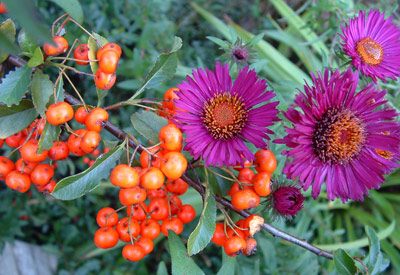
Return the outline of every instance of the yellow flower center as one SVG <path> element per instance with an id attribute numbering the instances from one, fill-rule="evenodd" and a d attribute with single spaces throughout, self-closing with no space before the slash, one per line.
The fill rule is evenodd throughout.
<path id="1" fill-rule="evenodd" d="M 313 139 L 314 151 L 321 161 L 333 164 L 345 164 L 357 156 L 365 142 L 365 131 L 362 123 L 350 110 L 340 110 L 336 108 L 329 109 L 331 110 L 326 111 L 322 118 L 315 127 Z"/>
<path id="2" fill-rule="evenodd" d="M 222 94 L 217 94 L 206 102 L 204 104 L 202 117 L 204 125 L 211 135 L 216 139 L 228 140 L 239 135 L 244 127 L 248 117 L 248 111 L 245 107 L 245 105 L 241 98 L 236 95 L 232 95 L 229 93 L 224 93 Z"/>
<path id="3" fill-rule="evenodd" d="M 381 45 L 375 41 L 367 37 L 359 42 L 357 45 L 356 50 L 363 62 L 372 65 L 377 65 L 381 63 L 383 56 L 383 50 Z"/>

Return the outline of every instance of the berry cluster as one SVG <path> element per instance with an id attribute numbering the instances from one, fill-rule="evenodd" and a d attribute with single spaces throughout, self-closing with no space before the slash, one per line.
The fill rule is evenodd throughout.
<path id="1" fill-rule="evenodd" d="M 242 254 L 249 256 L 254 254 L 257 249 L 257 241 L 253 238 L 255 233 L 260 230 L 264 220 L 261 216 L 257 215 L 251 215 L 245 219 L 241 219 L 234 224 L 232 224 L 228 227 L 226 223 L 216 223 L 216 229 L 211 240 L 215 244 L 219 246 L 223 246 L 226 254 L 231 257 L 235 257 Z"/>
<path id="2" fill-rule="evenodd" d="M 101 228 L 95 233 L 94 241 L 97 246 L 104 249 L 114 247 L 119 240 L 131 243 L 125 245 L 121 254 L 130 261 L 138 261 L 153 250 L 153 241 L 161 232 L 168 237 L 168 229 L 178 234 L 182 233 L 183 225 L 192 221 L 196 215 L 195 209 L 190 205 L 183 205 L 179 197 L 187 191 L 188 184 L 180 178 L 187 168 L 187 162 L 185 158 L 180 152 L 182 148 L 183 140 L 182 134 L 175 124 L 168 124 L 159 131 L 159 144 L 144 150 L 140 156 L 140 166 L 135 167 L 125 164 L 119 164 L 111 171 L 110 180 L 112 184 L 120 188 L 119 199 L 123 207 L 117 210 L 107 207 L 100 210 L 97 216 L 97 223 Z M 126 216 L 119 220 L 117 211 L 127 208 Z"/>
<path id="3" fill-rule="evenodd" d="M 116 80 L 116 76 L 115 72 L 117 68 L 118 62 L 122 53 L 121 48 L 115 43 L 107 43 L 97 51 L 96 57 L 98 62 L 99 68 L 96 72 L 94 78 L 95 83 L 98 88 L 104 90 L 108 90 L 114 85 Z M 68 41 L 63 37 L 57 35 L 53 37 L 53 41 L 55 45 L 46 42 L 43 46 L 44 53 L 48 56 L 56 56 L 65 53 L 68 49 Z M 88 65 L 90 61 L 97 61 L 95 60 L 89 60 L 89 48 L 87 44 L 80 44 L 74 51 L 74 59 L 76 63 L 83 66 Z"/>
<path id="4" fill-rule="evenodd" d="M 233 184 L 228 194 L 232 199 L 232 205 L 239 210 L 243 210 L 253 208 L 258 206 L 260 202 L 260 197 L 265 197 L 271 194 L 271 174 L 275 171 L 277 164 L 274 154 L 268 149 L 260 149 L 255 154 L 254 168 L 259 173 L 255 173 L 250 167 L 253 165 L 249 161 L 245 161 L 244 168 L 238 169 L 239 173 L 237 177 L 238 181 Z"/>
<path id="5" fill-rule="evenodd" d="M 3 156 L 0 156 L 0 180 L 5 180 L 6 185 L 10 188 L 23 193 L 28 191 L 32 184 L 41 192 L 51 193 L 57 183 L 52 179 L 54 174 L 54 170 L 57 166 L 57 163 L 50 163 L 54 161 L 64 159 L 68 156 L 68 147 L 66 152 L 65 150 L 57 145 L 57 141 L 53 143 L 56 145 L 49 150 L 43 150 L 39 154 L 38 149 L 38 142 L 45 125 L 45 121 L 42 119 L 36 119 L 29 127 L 17 133 L 6 138 L 5 142 L 9 147 L 14 148 L 13 152 L 19 150 L 20 157 L 15 163 L 7 157 Z M 52 161 L 49 163 L 44 163 L 48 157 Z M 0 141 L 2 147 L 4 140 Z"/>
<path id="6" fill-rule="evenodd" d="M 37 119 L 27 128 L 5 139 L 6 144 L 13 148 L 17 148 L 13 151 L 19 150 L 21 158 L 15 164 L 7 157 L 1 156 L 0 169 L 0 179 L 6 181 L 7 186 L 22 193 L 28 191 L 32 183 L 39 191 L 51 193 L 57 183 L 52 179 L 54 174 L 54 170 L 57 166 L 56 161 L 63 160 L 69 157 L 70 152 L 76 156 L 81 156 L 92 153 L 99 154 L 95 152 L 102 137 L 99 133 L 103 127 L 104 123 L 108 118 L 108 114 L 104 109 L 98 108 L 94 108 L 88 114 L 84 107 L 80 107 L 75 113 L 75 120 L 80 123 L 85 124 L 86 128 L 76 130 L 70 134 L 67 141 L 58 140 L 53 142 L 53 146 L 48 150 L 42 150 L 39 154 L 39 141 L 46 123 L 45 119 Z M 71 106 L 65 102 L 59 102 L 49 106 L 46 112 L 46 117 L 47 123 L 54 125 L 59 125 L 71 120 L 74 116 L 74 112 Z M 44 163 L 48 158 L 50 159 L 50 163 Z M 1 140 L 2 145 L 5 140 Z M 67 130 L 70 130 L 68 125 Z"/>

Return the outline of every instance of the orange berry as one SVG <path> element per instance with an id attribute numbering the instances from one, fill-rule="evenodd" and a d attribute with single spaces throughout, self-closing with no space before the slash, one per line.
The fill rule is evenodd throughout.
<path id="1" fill-rule="evenodd" d="M 102 90 L 109 90 L 115 84 L 116 78 L 116 74 L 114 73 L 109 74 L 105 73 L 100 69 L 98 69 L 95 74 L 94 80 L 97 87 Z"/>
<path id="2" fill-rule="evenodd" d="M 9 159 L 3 156 L 0 156 L 0 180 L 5 180 L 7 174 L 14 170 L 15 166 L 13 162 Z"/>
<path id="3" fill-rule="evenodd" d="M 74 134 L 71 134 L 69 137 L 67 144 L 69 149 L 71 153 L 77 156 L 82 156 L 86 154 L 87 153 L 83 151 L 81 147 L 81 143 L 84 135 L 86 134 L 87 130 L 85 129 L 79 129 L 74 131 Z"/>
<path id="4" fill-rule="evenodd" d="M 101 140 L 101 136 L 98 132 L 94 131 L 87 131 L 82 140 L 80 145 L 82 150 L 87 153 L 92 153 L 98 145 Z"/>
<path id="5" fill-rule="evenodd" d="M 166 162 L 162 162 L 161 165 L 161 170 L 166 177 L 171 180 L 175 180 L 181 177 L 185 171 L 187 167 L 187 161 L 185 157 L 181 153 L 177 152 L 171 152 L 167 153 L 163 156 L 166 160 Z"/>
<path id="6" fill-rule="evenodd" d="M 15 170 L 13 170 L 7 174 L 5 181 L 7 186 L 12 189 L 22 193 L 28 191 L 31 185 L 31 181 L 28 175 L 24 174 L 22 174 L 19 172 Z"/>
<path id="7" fill-rule="evenodd" d="M 175 109 L 174 101 L 172 100 L 180 98 L 174 93 L 179 91 L 179 88 L 174 87 L 167 90 L 164 95 L 164 100 L 163 104 L 165 107 L 170 109 L 173 110 Z"/>
<path id="8" fill-rule="evenodd" d="M 59 36 L 55 36 L 53 37 L 53 41 L 56 45 L 55 46 L 49 43 L 44 43 L 43 48 L 44 51 L 46 55 L 51 56 L 55 56 L 64 53 L 68 50 L 68 44 L 67 40 L 63 37 Z"/>
<path id="9" fill-rule="evenodd" d="M 114 247 L 118 242 L 119 236 L 116 230 L 112 227 L 103 227 L 99 229 L 98 229 L 95 234 L 94 239 L 95 244 L 100 248 L 101 248 L 105 249 Z"/>
<path id="10" fill-rule="evenodd" d="M 99 61 L 99 67 L 101 71 L 107 74 L 111 74 L 115 72 L 116 70 L 119 58 L 118 54 L 116 51 L 112 50 L 106 50 L 108 51 L 103 51 L 103 52 Z"/>
<path id="11" fill-rule="evenodd" d="M 161 231 L 159 223 L 156 220 L 152 219 L 146 219 L 148 220 L 143 220 L 140 225 L 141 227 L 141 236 L 149 238 L 153 240 L 157 238 L 159 235 Z"/>
<path id="12" fill-rule="evenodd" d="M 21 157 L 20 160 L 19 158 L 15 164 L 15 169 L 19 172 L 23 173 L 27 175 L 30 175 L 33 170 L 38 164 L 39 163 L 31 162 L 25 162 Z M 1 178 L 1 171 L 0 173 L 0 180 Z"/>
<path id="13" fill-rule="evenodd" d="M 253 187 L 255 192 L 260 196 L 268 196 L 271 192 L 271 177 L 269 173 L 265 172 L 261 172 L 257 174 L 256 174 L 252 182 L 253 182 Z"/>
<path id="14" fill-rule="evenodd" d="M 141 176 L 140 180 L 140 184 L 143 188 L 150 189 L 157 189 L 163 186 L 165 178 L 161 170 L 155 167 L 151 167 Z"/>
<path id="15" fill-rule="evenodd" d="M 73 109 L 69 103 L 65 102 L 60 102 L 50 105 L 46 111 L 46 118 L 49 123 L 53 125 L 59 125 L 64 123 L 70 120 L 74 117 L 74 113 Z"/>
<path id="16" fill-rule="evenodd" d="M 87 130 L 92 131 L 100 132 L 103 128 L 104 127 L 104 123 L 108 120 L 109 116 L 106 110 L 105 110 L 101 108 L 94 108 L 94 109 L 90 111 L 85 120 L 85 125 L 87 129 Z"/>
<path id="17" fill-rule="evenodd" d="M 236 257 L 236 256 L 241 254 L 245 251 L 246 247 L 246 243 L 244 239 L 238 236 L 234 236 L 225 241 L 224 246 L 224 250 L 227 255 L 231 257 Z"/>
<path id="18" fill-rule="evenodd" d="M 166 236 L 168 236 L 168 230 L 172 230 L 173 231 L 178 235 L 183 231 L 183 224 L 181 220 L 179 218 L 175 217 L 169 217 L 171 218 L 167 218 L 162 222 L 161 227 L 161 232 Z"/>
<path id="19" fill-rule="evenodd" d="M 123 248 L 122 253 L 123 257 L 128 260 L 130 261 L 134 261 L 135 262 L 141 260 L 145 255 L 143 248 L 136 244 L 132 245 L 133 244 L 128 244 Z"/>
<path id="20" fill-rule="evenodd" d="M 256 194 L 253 190 L 249 189 L 245 189 L 237 192 L 232 196 L 232 205 L 236 208 L 234 209 L 242 210 L 256 207 L 259 205 L 260 201 L 260 196 Z"/>
<path id="21" fill-rule="evenodd" d="M 119 59 L 122 53 L 122 49 L 121 51 L 120 45 L 119 47 L 116 43 L 108 43 L 105 45 L 97 51 L 96 57 L 99 61 L 101 59 L 102 55 L 105 51 L 111 50 L 115 51 L 118 55 L 118 57 Z"/>
<path id="22" fill-rule="evenodd" d="M 177 213 L 177 217 L 185 224 L 190 223 L 196 216 L 196 212 L 193 206 L 188 204 L 181 206 L 179 212 Z"/>
<path id="23" fill-rule="evenodd" d="M 141 247 L 142 247 L 145 254 L 146 255 L 153 251 L 154 245 L 154 244 L 151 238 L 145 237 L 141 237 L 134 243 L 136 244 Z"/>
<path id="24" fill-rule="evenodd" d="M 109 207 L 105 207 L 101 209 L 100 209 L 97 214 L 96 220 L 99 227 L 112 227 L 116 225 L 117 225 L 119 219 L 118 215 L 113 208 Z"/>
<path id="25" fill-rule="evenodd" d="M 80 123 L 83 124 L 85 123 L 85 120 L 87 116 L 90 113 L 85 110 L 84 106 L 82 106 L 78 108 L 75 113 L 75 120 Z"/>
<path id="26" fill-rule="evenodd" d="M 163 127 L 162 127 L 159 133 L 159 141 L 161 142 L 160 147 L 168 151 L 173 151 L 180 152 L 182 148 L 183 141 L 183 137 L 182 133 L 175 124 L 169 124 Z"/>
<path id="27" fill-rule="evenodd" d="M 139 186 L 133 186 L 135 187 L 121 189 L 119 193 L 119 199 L 122 204 L 126 206 L 127 206 L 145 201 L 146 197 L 146 191 L 142 188 Z"/>
<path id="28" fill-rule="evenodd" d="M 87 65 L 90 63 L 86 60 L 89 60 L 88 56 L 89 48 L 87 44 L 81 44 L 74 50 L 74 54 L 73 54 L 75 59 L 84 60 L 82 61 L 75 61 L 77 64 L 82 65 Z"/>
<path id="29" fill-rule="evenodd" d="M 39 154 L 37 153 L 38 149 L 38 142 L 34 140 L 31 140 L 27 142 L 20 148 L 21 157 L 27 162 L 40 162 L 46 160 L 46 159 L 48 155 L 48 151 L 46 150 L 42 150 L 42 153 Z"/>
<path id="30" fill-rule="evenodd" d="M 275 157 L 273 153 L 269 150 L 268 149 L 266 150 L 260 149 L 254 155 L 256 159 L 254 163 L 256 165 L 255 169 L 259 172 L 266 172 L 270 174 L 272 174 L 275 170 L 277 166 L 277 162 Z"/>
<path id="31" fill-rule="evenodd" d="M 110 180 L 113 185 L 123 188 L 130 188 L 135 186 L 139 184 L 139 176 L 137 172 L 131 167 L 125 164 L 118 164 L 112 171 L 110 176 Z"/>
<path id="32" fill-rule="evenodd" d="M 140 225 L 136 219 L 131 218 L 129 222 L 129 217 L 125 217 L 119 221 L 116 227 L 119 237 L 120 240 L 126 242 L 130 242 L 131 240 L 131 236 L 132 234 L 132 239 L 138 237 L 140 233 Z"/>
<path id="33" fill-rule="evenodd" d="M 42 187 L 49 183 L 52 178 L 54 175 L 54 171 L 52 167 L 48 164 L 38 164 L 33 170 L 31 174 L 30 173 L 30 178 L 33 184 L 37 185 Z"/>
<path id="34" fill-rule="evenodd" d="M 50 159 L 55 160 L 63 160 L 67 158 L 69 154 L 69 149 L 67 143 L 62 141 L 54 141 L 53 144 L 52 148 L 49 150 L 48 155 Z"/>

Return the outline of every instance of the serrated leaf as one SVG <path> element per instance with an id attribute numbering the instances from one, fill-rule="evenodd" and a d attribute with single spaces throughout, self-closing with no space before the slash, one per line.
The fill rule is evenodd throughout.
<path id="1" fill-rule="evenodd" d="M 53 146 L 53 142 L 57 140 L 57 138 L 60 134 L 60 127 L 55 125 L 49 124 L 51 123 L 46 122 L 45 126 L 41 135 L 38 145 L 38 153 L 40 154 L 44 150 L 48 150 Z"/>
<path id="2" fill-rule="evenodd" d="M 158 134 L 161 128 L 168 124 L 168 120 L 155 114 L 155 113 L 148 111 L 141 110 L 131 115 L 131 122 L 134 128 L 142 135 L 149 140 L 155 144 L 159 143 Z"/>
<path id="3" fill-rule="evenodd" d="M 78 0 L 50 0 L 60 6 L 63 9 L 74 19 L 79 23 L 82 24 L 83 22 L 84 16 L 82 8 Z"/>
<path id="4" fill-rule="evenodd" d="M 31 101 L 27 100 L 22 100 L 19 105 L 14 105 L 11 107 L 7 107 L 4 105 L 0 105 L 0 140 L 17 133 L 22 130 L 31 124 L 33 120 L 37 117 L 38 114 L 35 109 Z"/>
<path id="5" fill-rule="evenodd" d="M 36 70 L 32 80 L 31 89 L 32 97 L 34 105 L 39 114 L 43 117 L 45 117 L 46 107 L 46 106 L 49 101 L 50 97 L 53 93 L 54 84 L 49 80 L 49 76 L 38 69 L 39 70 Z"/>
<path id="6" fill-rule="evenodd" d="M 89 37 L 88 42 L 89 51 L 88 54 L 89 60 L 96 60 L 96 55 L 99 48 L 98 45 L 95 40 L 91 37 Z M 93 32 L 92 34 L 97 40 L 101 46 L 103 46 L 108 43 L 107 39 Z M 91 63 L 90 61 L 90 66 L 93 73 L 95 74 L 99 67 L 98 62 L 92 61 Z"/>
<path id="7" fill-rule="evenodd" d="M 25 30 L 21 30 L 19 33 L 18 38 L 18 43 L 22 51 L 25 52 L 33 53 L 34 51 L 38 46 L 38 45 L 32 36 L 24 31 Z"/>
<path id="8" fill-rule="evenodd" d="M 159 262 L 156 275 L 168 275 L 168 271 L 166 265 L 164 261 L 160 261 L 162 262 Z"/>
<path id="9" fill-rule="evenodd" d="M 38 47 L 34 50 L 33 55 L 30 59 L 27 64 L 30 67 L 35 67 L 43 63 L 44 61 L 43 54 L 40 47 Z"/>
<path id="10" fill-rule="evenodd" d="M 142 93 L 146 89 L 153 88 L 159 86 L 161 82 L 172 77 L 176 71 L 178 63 L 177 51 L 182 47 L 182 38 L 176 37 L 172 48 L 169 53 L 161 54 L 157 59 L 153 66 L 145 78 L 144 81 L 140 87 L 135 93 L 128 101 L 134 99 Z"/>
<path id="11" fill-rule="evenodd" d="M 0 26 L 0 32 L 2 35 L 1 40 L 0 38 L 1 43 L 0 52 L 0 64 L 4 62 L 7 58 L 10 52 L 12 52 L 12 51 L 14 47 L 9 45 L 15 45 L 12 43 L 14 43 L 16 35 L 16 30 L 14 22 L 11 19 L 7 19 L 7 20 L 1 23 Z"/>
<path id="12" fill-rule="evenodd" d="M 235 274 L 236 258 L 234 257 L 230 257 L 223 251 L 222 252 L 222 256 L 223 254 L 222 261 L 222 265 L 220 269 L 217 274 L 218 275 L 230 275 Z M 221 249 L 223 250 L 223 248 Z"/>
<path id="13" fill-rule="evenodd" d="M 339 249 L 334 252 L 334 263 L 336 270 L 339 274 L 346 275 L 351 275 L 356 273 L 357 272 L 357 268 L 354 261 L 347 253 L 347 252 L 342 249 Z"/>
<path id="14" fill-rule="evenodd" d="M 191 257 L 188 256 L 186 249 L 184 245 L 176 233 L 172 230 L 168 230 L 168 238 L 170 250 L 172 266 L 172 275 L 191 275 L 204 274 L 200 268 L 196 264 Z"/>
<path id="15" fill-rule="evenodd" d="M 216 202 L 212 192 L 210 188 L 206 188 L 206 192 L 205 194 L 203 210 L 200 216 L 199 222 L 194 230 L 190 235 L 188 241 L 188 254 L 193 255 L 198 253 L 205 248 L 210 241 L 215 231 L 216 225 L 215 221 L 216 219 Z"/>
<path id="16" fill-rule="evenodd" d="M 34 4 L 35 1 L 19 0 L 4 0 L 4 1 L 8 8 L 10 13 L 11 17 L 15 19 L 24 30 L 30 34 L 36 39 L 41 42 L 51 42 L 51 37 L 48 30 L 48 27 L 44 25 L 40 19 L 42 17 L 37 14 L 37 9 Z"/>
<path id="17" fill-rule="evenodd" d="M 58 182 L 53 191 L 52 195 L 58 199 L 65 200 L 70 200 L 75 199 L 82 196 L 96 188 L 101 183 L 101 179 L 108 178 L 110 174 L 110 170 L 115 166 L 121 154 L 125 147 L 125 142 L 119 146 L 111 150 L 107 153 L 98 157 L 93 165 L 86 170 L 78 174 L 71 176 L 65 178 Z"/>
<path id="18" fill-rule="evenodd" d="M 21 99 L 28 90 L 28 87 L 30 83 L 30 77 L 32 69 L 25 65 L 25 66 L 18 68 L 17 67 L 15 71 L 11 71 L 2 79 L 2 83 L 0 85 L 0 102 L 5 103 L 8 107 L 14 104 L 18 104 Z"/>

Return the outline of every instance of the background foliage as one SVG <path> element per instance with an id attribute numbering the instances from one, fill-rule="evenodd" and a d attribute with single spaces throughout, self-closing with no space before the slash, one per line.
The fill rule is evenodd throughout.
<path id="1" fill-rule="evenodd" d="M 175 36 L 182 37 L 183 47 L 178 53 L 179 61 L 177 72 L 172 79 L 145 91 L 142 97 L 161 97 L 165 90 L 179 83 L 193 68 L 202 67 L 213 68 L 217 59 L 223 54 L 221 41 L 206 37 L 211 36 L 231 42 L 236 40 L 236 32 L 246 43 L 254 35 L 263 34 L 255 47 L 257 57 L 252 65 L 268 82 L 276 92 L 280 101 L 279 110 L 285 110 L 292 101 L 297 88 L 301 88 L 310 71 L 316 71 L 326 67 L 335 67 L 339 60 L 346 61 L 340 53 L 337 33 L 343 20 L 356 14 L 359 9 L 377 8 L 394 14 L 395 22 L 400 23 L 397 1 L 344 1 L 338 0 L 306 1 L 287 1 L 296 14 L 279 1 L 257 1 L 223 0 L 212 1 L 198 0 L 195 4 L 180 0 L 122 1 L 80 0 L 83 12 L 82 22 L 85 27 L 122 46 L 123 54 L 117 72 L 117 84 L 104 99 L 104 107 L 129 98 L 139 87 L 158 55 L 171 51 Z M 0 184 L 0 245 L 16 238 L 41 245 L 49 252 L 59 256 L 59 274 L 122 274 L 134 272 L 142 274 L 166 274 L 166 269 L 171 271 L 171 260 L 192 261 L 180 258 L 183 253 L 181 239 L 158 237 L 156 250 L 138 263 L 126 262 L 121 255 L 121 246 L 106 251 L 97 249 L 92 240 L 97 227 L 95 217 L 98 210 L 104 206 L 119 207 L 117 190 L 104 180 L 94 191 L 73 201 L 60 201 L 32 190 L 32 194 L 20 194 L 7 189 L 4 184 Z M 291 223 L 273 222 L 279 228 L 328 250 L 344 249 L 352 256 L 371 255 L 363 259 L 372 275 L 391 263 L 387 272 L 400 273 L 400 193 L 400 170 L 388 176 L 387 181 L 379 191 L 371 191 L 365 202 L 351 202 L 344 205 L 339 201 L 329 202 L 323 192 L 318 200 L 313 200 L 308 191 L 304 209 Z M 346 261 L 347 254 L 340 250 L 335 253 L 336 261 L 329 261 L 291 244 L 274 238 L 264 231 L 256 235 L 260 250 L 255 256 L 231 258 L 211 244 L 192 258 L 205 274 L 311 274 L 340 272 L 341 262 Z M 34 0 L 32 4 L 38 11 L 42 28 L 50 29 L 52 21 L 65 12 L 56 4 L 63 1 Z M 112 111 L 110 118 L 112 123 L 137 136 L 129 118 L 137 109 L 131 105 Z M 86 102 L 97 103 L 95 86 L 92 79 L 76 74 L 70 74 L 71 79 L 76 83 Z M 85 165 L 80 159 L 59 162 L 59 178 L 85 170 Z M 400 82 L 390 81 L 380 87 L 388 90 L 388 104 L 400 110 Z M 183 203 L 193 203 L 199 215 L 202 209 L 202 199 L 193 189 L 183 196 Z M 88 35 L 70 23 L 66 29 L 66 37 L 70 42 L 77 38 L 85 42 Z M 279 153 L 285 148 L 271 143 L 271 149 L 277 156 L 279 165 L 276 174 L 280 173 L 285 160 Z M 197 219 L 186 227 L 181 236 L 185 242 L 197 224 Z M 274 125 L 276 136 L 282 136 L 284 122 Z M 42 34 L 34 37 L 45 41 L 47 32 L 38 29 L 32 31 Z M 17 31 L 22 26 L 26 27 L 26 22 L 17 21 Z M 56 71 L 49 70 L 50 77 L 56 77 Z M 173 265 L 181 266 L 176 262 L 172 262 L 172 269 L 179 272 Z M 0 15 L 1 22 L 6 19 L 6 15 Z M 3 156 L 10 153 L 2 149 Z M 112 142 L 112 136 L 104 137 Z"/>

